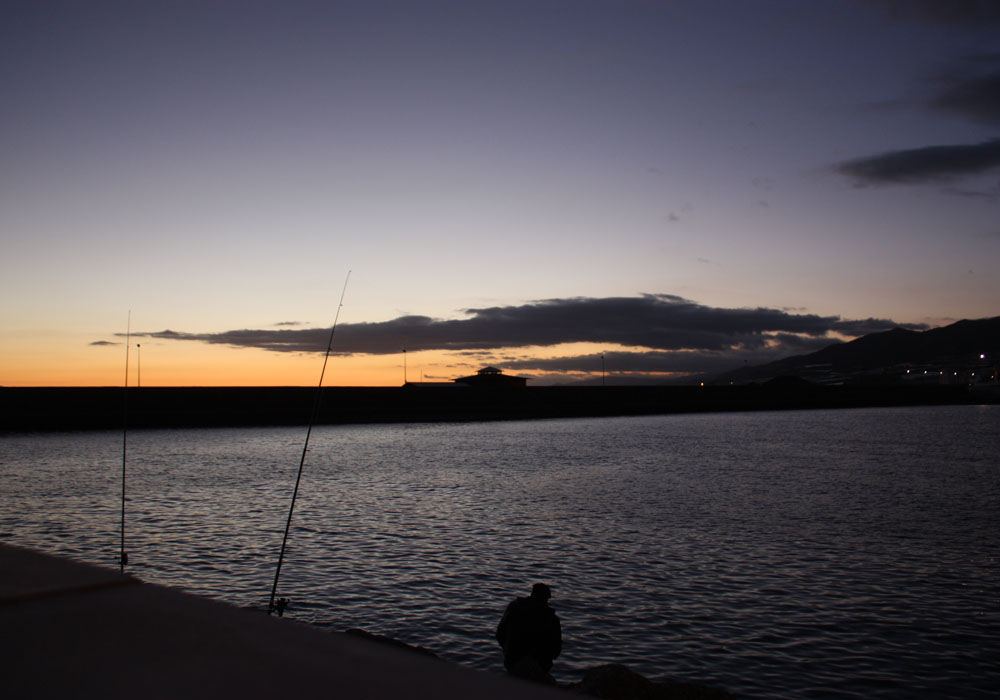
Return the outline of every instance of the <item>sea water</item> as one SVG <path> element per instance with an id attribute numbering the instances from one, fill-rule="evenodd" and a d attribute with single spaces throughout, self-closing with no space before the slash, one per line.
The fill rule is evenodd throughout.
<path id="1" fill-rule="evenodd" d="M 564 649 L 553 670 L 559 680 L 574 681 L 586 667 L 615 661 L 653 679 L 699 680 L 750 698 L 987 698 L 1000 689 L 1000 405 L 713 414 L 482 423 L 316 427 L 311 434 L 277 594 L 292 601 L 286 615 L 333 631 L 357 627 L 431 649 L 446 659 L 487 670 L 503 671 L 493 632 L 507 601 L 546 581 L 563 624 Z M 126 476 L 125 540 L 132 575 L 263 611 L 268 601 L 305 437 L 301 427 L 5 435 L 0 438 L 0 536 L 4 541 L 114 567 L 120 544 L 122 467 Z"/>

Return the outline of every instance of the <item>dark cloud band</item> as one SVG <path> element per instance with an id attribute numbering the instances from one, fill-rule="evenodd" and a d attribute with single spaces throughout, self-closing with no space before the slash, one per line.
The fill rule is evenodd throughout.
<path id="1" fill-rule="evenodd" d="M 896 323 L 882 319 L 850 320 L 764 308 L 735 309 L 708 307 L 673 295 L 650 295 L 637 297 L 549 299 L 522 305 L 468 309 L 464 319 L 440 320 L 414 315 L 377 323 L 344 323 L 337 327 L 334 343 L 335 352 L 346 354 L 392 354 L 407 350 L 467 351 L 564 344 L 582 342 L 650 349 L 655 352 L 725 353 L 734 349 L 751 350 L 779 346 L 799 352 L 808 339 L 829 345 L 831 332 L 854 336 L 896 327 Z M 325 352 L 329 329 L 246 329 L 203 334 L 168 331 L 133 335 L 257 348 L 279 352 Z"/>

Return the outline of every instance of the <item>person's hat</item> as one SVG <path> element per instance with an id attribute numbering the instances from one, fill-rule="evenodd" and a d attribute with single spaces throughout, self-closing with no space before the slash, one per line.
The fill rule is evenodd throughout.
<path id="1" fill-rule="evenodd" d="M 551 591 L 548 585 L 541 583 L 535 583 L 532 588 L 531 595 L 532 598 L 540 599 L 546 602 L 551 596 Z"/>

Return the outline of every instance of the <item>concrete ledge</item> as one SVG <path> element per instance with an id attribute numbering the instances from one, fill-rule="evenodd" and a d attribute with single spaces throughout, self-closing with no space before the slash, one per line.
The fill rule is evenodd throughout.
<path id="1" fill-rule="evenodd" d="M 0 544 L 0 653 L 8 670 L 4 675 L 4 696 L 10 698 L 102 697 L 107 698 L 282 698 L 454 698 L 548 700 L 567 697 L 566 691 L 534 685 L 503 676 L 479 671 L 340 633 L 334 633 L 140 581 L 115 571 Z"/>
<path id="2" fill-rule="evenodd" d="M 831 386 L 796 382 L 757 386 L 551 386 L 492 391 L 470 388 L 323 387 L 317 424 L 470 421 L 644 415 L 701 412 L 808 409 L 916 405 L 966 404 L 985 400 L 983 396 L 971 397 L 967 387 L 939 385 Z M 316 387 L 133 387 L 128 389 L 128 428 L 139 428 L 307 425 L 316 394 Z M 0 432 L 122 429 L 125 391 L 122 387 L 47 388 L 43 387 L 0 387 Z"/>

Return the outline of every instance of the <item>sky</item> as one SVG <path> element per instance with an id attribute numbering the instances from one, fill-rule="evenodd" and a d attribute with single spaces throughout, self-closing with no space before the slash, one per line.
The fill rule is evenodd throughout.
<path id="1" fill-rule="evenodd" d="M 1000 313 L 1000 6 L 988 0 L 526 0 L 476 1 L 133 0 L 129 2 L 6 0 L 0 39 L 0 386 L 109 386 L 316 385 L 334 327 L 324 384 L 390 386 L 408 381 L 448 381 L 491 364 L 537 385 L 577 382 L 686 382 L 900 326 L 919 330 Z"/>

